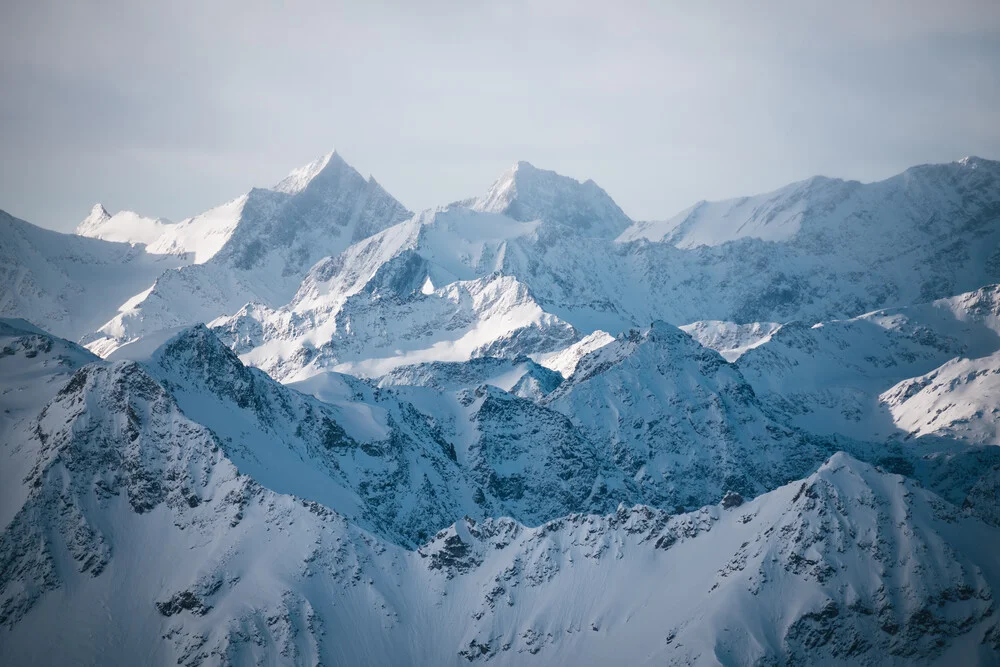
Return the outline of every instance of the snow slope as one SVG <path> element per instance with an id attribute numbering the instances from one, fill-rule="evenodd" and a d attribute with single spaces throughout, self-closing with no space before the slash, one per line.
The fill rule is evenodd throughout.
<path id="1" fill-rule="evenodd" d="M 577 365 L 582 358 L 591 352 L 612 342 L 616 339 L 605 331 L 597 330 L 583 338 L 579 341 L 561 350 L 547 353 L 537 353 L 532 356 L 538 363 L 559 373 L 564 377 L 569 377 L 574 372 Z"/>
<path id="2" fill-rule="evenodd" d="M 87 238 L 45 230 L 0 211 L 0 316 L 25 318 L 60 336 L 75 340 L 96 329 L 116 315 L 120 305 L 152 284 L 158 275 L 188 263 L 183 257 L 150 254 L 142 247 Z"/>
<path id="3" fill-rule="evenodd" d="M 767 342 L 744 353 L 736 363 L 762 401 L 782 412 L 791 423 L 816 433 L 837 433 L 867 439 L 885 439 L 896 434 L 898 426 L 879 396 L 900 382 L 926 374 L 956 357 L 985 357 L 1000 349 L 1000 288 L 994 285 L 958 296 L 909 307 L 874 312 L 848 320 L 837 320 L 811 326 L 799 323 L 786 324 L 771 334 Z"/>
<path id="4" fill-rule="evenodd" d="M 712 321 L 699 321 L 679 327 L 704 346 L 719 352 L 727 361 L 734 362 L 745 352 L 769 341 L 771 336 L 782 325 L 768 322 L 763 323 L 757 322 L 742 325 L 730 322 Z"/>
<path id="5" fill-rule="evenodd" d="M 635 223 L 618 238 L 623 242 L 643 239 L 666 242 L 681 248 L 692 248 L 702 245 L 718 245 L 743 238 L 755 238 L 767 241 L 788 241 L 799 232 L 804 221 L 829 214 L 858 187 L 859 183 L 818 177 L 792 184 L 770 193 L 718 202 L 702 201 L 674 217 L 664 221 Z"/>
<path id="6" fill-rule="evenodd" d="M 149 245 L 154 243 L 172 224 L 169 220 L 158 218 L 148 218 L 131 211 L 121 211 L 113 215 L 108 212 L 101 203 L 96 203 L 86 218 L 78 225 L 74 233 L 78 235 L 110 241 Z"/>
<path id="7" fill-rule="evenodd" d="M 405 284 L 383 289 L 377 276 L 360 291 L 344 298 L 344 292 L 336 291 L 327 298 L 315 298 L 309 279 L 289 305 L 276 311 L 253 305 L 243 308 L 236 315 L 211 322 L 213 329 L 250 364 L 259 367 L 280 380 L 299 380 L 328 369 L 368 377 L 382 375 L 399 366 L 434 361 L 461 361 L 482 356 L 514 357 L 524 353 L 560 349 L 580 338 L 574 328 L 542 310 L 525 287 L 512 277 L 494 274 L 475 280 L 454 282 L 437 289 L 407 291 Z"/>
<path id="8" fill-rule="evenodd" d="M 538 400 L 555 389 L 565 379 L 559 372 L 540 365 L 524 356 L 511 359 L 492 357 L 480 357 L 464 362 L 432 362 L 402 366 L 378 378 L 378 386 L 383 387 L 403 386 L 429 387 L 442 391 L 457 391 L 463 389 L 475 389 L 484 384 L 492 385 L 520 397 Z"/>
<path id="9" fill-rule="evenodd" d="M 973 359 L 958 357 L 948 361 L 929 373 L 902 381 L 880 395 L 881 402 L 888 407 L 896 427 L 916 437 L 931 434 L 984 445 L 1000 445 L 1000 433 L 997 429 L 1000 418 L 1000 350 L 989 355 Z"/>

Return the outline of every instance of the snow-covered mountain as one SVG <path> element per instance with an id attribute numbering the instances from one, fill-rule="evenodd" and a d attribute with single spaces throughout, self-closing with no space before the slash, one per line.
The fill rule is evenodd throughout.
<path id="1" fill-rule="evenodd" d="M 957 357 L 978 359 L 1000 350 L 1000 287 L 992 285 L 959 296 L 902 308 L 878 311 L 848 320 L 836 320 L 811 326 L 792 322 L 774 331 L 764 343 L 744 353 L 735 363 L 764 402 L 785 413 L 793 424 L 818 433 L 839 433 L 856 437 L 882 439 L 892 436 L 898 427 L 879 395 L 905 380 L 922 376 Z"/>
<path id="2" fill-rule="evenodd" d="M 195 264 L 160 276 L 87 340 L 88 347 L 104 357 L 123 344 L 162 329 L 210 321 L 222 315 L 236 312 L 249 301 L 276 306 L 291 298 L 308 269 L 321 257 L 338 253 L 354 242 L 407 218 L 411 214 L 372 178 L 365 179 L 334 152 L 296 171 L 272 189 L 255 188 L 242 197 L 196 217 L 163 227 L 163 233 L 146 248 L 151 252 L 192 254 Z"/>
<path id="3" fill-rule="evenodd" d="M 1000 545 L 1000 534 L 911 482 L 837 454 L 812 475 L 746 503 L 734 499 L 677 517 L 638 506 L 602 516 L 574 514 L 530 529 L 508 519 L 460 520 L 414 550 L 386 542 L 317 503 L 271 491 L 236 469 L 215 433 L 186 417 L 166 390 L 133 361 L 85 365 L 48 404 L 36 422 L 37 455 L 24 484 L 28 494 L 0 537 L 0 624 L 0 658 L 6 663 L 236 664 L 271 663 L 377 664 L 420 663 L 562 664 L 850 661 L 906 664 L 916 659 L 930 664 L 988 663 L 1000 648 L 992 601 L 1000 570 L 991 555 Z"/>
<path id="4" fill-rule="evenodd" d="M 734 362 L 745 352 L 769 341 L 772 334 L 780 328 L 780 324 L 771 322 L 740 324 L 713 320 L 695 322 L 679 327 L 690 335 L 701 344 L 720 353 L 727 361 Z"/>
<path id="5" fill-rule="evenodd" d="M 541 402 L 565 414 L 590 440 L 604 444 L 606 456 L 635 480 L 646 503 L 660 507 L 697 507 L 722 497 L 728 490 L 750 497 L 789 481 L 812 469 L 828 454 L 821 444 L 799 438 L 769 416 L 740 372 L 715 352 L 700 345 L 679 329 L 658 321 L 645 331 L 633 331 L 581 358 L 572 375 Z"/>
<path id="6" fill-rule="evenodd" d="M 590 179 L 582 183 L 554 172 L 537 168 L 522 160 L 496 180 L 485 195 L 472 201 L 470 206 L 471 210 L 503 214 L 517 221 L 528 222 L 540 220 L 546 223 L 562 225 L 572 228 L 574 232 L 587 237 L 615 238 L 633 223 L 602 188 Z"/>
<path id="7" fill-rule="evenodd" d="M 135 295 L 148 288 L 160 274 L 186 265 L 184 257 L 149 254 L 142 246 L 109 242 L 45 230 L 0 211 L 0 316 L 24 318 L 62 336 L 76 340 L 116 316 L 120 307 Z"/>
<path id="8" fill-rule="evenodd" d="M 992 591 L 1000 584 L 1000 455 L 997 404 L 1000 374 L 1000 163 L 977 159 L 920 167 L 873 185 L 817 177 L 762 196 L 698 205 L 666 223 L 633 223 L 599 186 L 518 163 L 480 196 L 414 215 L 333 153 L 205 214 L 176 222 L 96 207 L 74 235 L 55 234 L 1 214 L 0 355 L 0 664 L 79 664 L 995 664 L 1000 648 Z"/>
<path id="9" fill-rule="evenodd" d="M 972 158 L 956 163 L 915 168 L 887 181 L 868 185 L 846 183 L 802 192 L 800 187 L 768 196 L 771 209 L 800 210 L 801 227 L 780 241 L 738 236 L 713 246 L 677 247 L 669 242 L 640 239 L 626 232 L 615 241 L 567 218 L 567 211 L 600 211 L 614 228 L 623 222 L 615 211 L 596 206 L 591 189 L 523 164 L 498 180 L 485 197 L 425 213 L 351 247 L 339 257 L 322 262 L 312 272 L 322 278 L 302 286 L 329 302 L 324 308 L 334 311 L 347 296 L 375 286 L 406 294 L 429 283 L 435 289 L 459 280 L 475 280 L 499 271 L 524 283 L 540 306 L 586 335 L 600 328 L 615 333 L 659 319 L 679 323 L 712 320 L 743 322 L 815 321 L 861 314 L 880 307 L 911 304 L 949 296 L 1000 280 L 996 249 L 1000 240 L 1000 163 Z M 730 212 L 743 224 L 760 212 L 750 205 Z"/>
<path id="10" fill-rule="evenodd" d="M 484 356 L 515 357 L 526 353 L 560 350 L 580 338 L 572 326 L 543 311 L 523 284 L 508 276 L 493 274 L 480 279 L 453 282 L 436 290 L 426 277 L 421 289 L 408 290 L 398 282 L 387 288 L 379 284 L 379 275 L 358 292 L 343 298 L 345 292 L 331 291 L 317 299 L 315 285 L 309 278 L 289 306 L 274 311 L 255 304 L 243 308 L 236 315 L 211 322 L 213 329 L 249 363 L 282 380 L 298 380 L 329 369 L 369 377 L 385 374 L 396 367 L 433 361 L 461 361 Z"/>
<path id="11" fill-rule="evenodd" d="M 120 211 L 114 215 L 110 214 L 102 204 L 96 203 L 86 218 L 78 225 L 75 231 L 77 235 L 117 242 L 122 242 L 152 246 L 169 229 L 173 227 L 173 222 L 163 218 L 149 218 L 132 211 Z"/>
<path id="12" fill-rule="evenodd" d="M 560 381 L 558 375 L 523 358 L 516 363 L 491 357 L 480 360 L 482 381 L 470 392 L 468 377 L 448 387 L 410 383 L 393 392 L 391 380 L 377 387 L 347 375 L 328 373 L 285 387 L 257 369 L 248 368 L 203 325 L 182 331 L 152 352 L 139 349 L 130 361 L 141 361 L 146 372 L 165 387 L 187 416 L 212 430 L 232 463 L 268 488 L 323 504 L 387 540 L 411 546 L 462 516 L 510 516 L 533 525 L 575 511 L 609 511 L 623 501 L 634 502 L 637 496 L 618 470 L 596 454 L 596 447 L 579 434 L 564 416 L 486 382 L 503 374 L 488 371 L 498 365 L 527 367 L 511 390 L 534 398 L 548 383 Z M 132 348 L 122 347 L 113 363 L 119 363 Z M 515 462 L 515 450 L 523 451 L 523 461 Z"/>
<path id="13" fill-rule="evenodd" d="M 890 221 L 899 233 L 907 217 L 932 220 L 944 212 L 971 215 L 996 213 L 997 200 L 994 183 L 998 163 L 976 157 L 967 157 L 949 165 L 923 165 L 881 182 L 864 185 L 858 182 L 818 176 L 786 186 L 770 193 L 716 202 L 703 201 L 665 221 L 635 223 L 619 237 L 622 242 L 640 239 L 667 242 L 678 247 L 716 246 L 746 238 L 780 242 L 796 239 L 816 241 L 821 233 L 830 234 L 845 226 L 861 230 L 859 223 L 891 205 L 896 209 Z"/>

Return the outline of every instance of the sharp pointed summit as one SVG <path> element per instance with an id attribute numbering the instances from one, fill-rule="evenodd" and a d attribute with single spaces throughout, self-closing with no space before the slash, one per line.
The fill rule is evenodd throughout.
<path id="1" fill-rule="evenodd" d="M 103 220 L 111 217 L 110 213 L 106 209 L 101 203 L 95 203 L 91 210 L 90 214 L 85 221 L 94 220 Z"/>
<path id="2" fill-rule="evenodd" d="M 293 170 L 283 179 L 271 188 L 272 190 L 289 194 L 296 194 L 305 189 L 320 172 L 324 170 L 331 161 L 335 159 L 341 163 L 346 164 L 334 150 L 303 166 Z"/>

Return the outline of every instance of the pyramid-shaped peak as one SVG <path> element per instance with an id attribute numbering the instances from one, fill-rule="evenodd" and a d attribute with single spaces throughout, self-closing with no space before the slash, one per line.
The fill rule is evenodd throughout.
<path id="1" fill-rule="evenodd" d="M 111 217 L 111 215 L 101 203 L 95 203 L 86 219 L 87 221 L 96 220 L 105 220 Z"/>
<path id="2" fill-rule="evenodd" d="M 340 169 L 347 168 L 353 170 L 338 153 L 334 150 L 305 165 L 293 170 L 283 179 L 270 189 L 276 191 L 291 194 L 296 194 L 304 190 L 322 173 L 331 169 Z"/>
<path id="3" fill-rule="evenodd" d="M 84 236 L 95 236 L 99 237 L 103 228 L 112 217 L 111 215 L 101 203 L 96 203 L 92 208 L 89 214 L 77 226 L 75 233 Z"/>
<path id="4" fill-rule="evenodd" d="M 91 236 L 97 235 L 102 228 L 112 217 L 111 215 L 101 203 L 95 203 L 90 212 L 78 225 L 75 231 L 78 235 Z"/>
<path id="5" fill-rule="evenodd" d="M 206 325 L 202 323 L 193 325 L 175 330 L 155 350 L 152 356 L 176 356 L 180 354 L 187 354 L 188 351 L 195 350 L 200 354 L 207 354 L 211 356 L 222 355 L 227 356 L 230 351 Z"/>
<path id="6" fill-rule="evenodd" d="M 606 238 L 614 238 L 632 223 L 607 193 L 591 180 L 581 182 L 553 171 L 538 168 L 526 161 L 518 161 L 493 182 L 486 194 L 473 202 L 471 209 L 486 212 L 501 213 L 517 220 L 526 222 L 536 220 L 563 225 L 584 236 Z"/>

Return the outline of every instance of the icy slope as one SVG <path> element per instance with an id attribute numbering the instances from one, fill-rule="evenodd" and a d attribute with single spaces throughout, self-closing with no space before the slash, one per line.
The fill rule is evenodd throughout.
<path id="1" fill-rule="evenodd" d="M 250 301 L 276 306 L 289 300 L 312 265 L 324 256 L 339 253 L 349 245 L 409 217 L 409 212 L 371 178 L 365 179 L 334 152 L 296 174 L 296 187 L 288 186 L 287 179 L 273 189 L 256 188 L 237 200 L 172 226 L 149 247 L 164 252 L 195 252 L 197 264 L 160 276 L 147 291 L 139 294 L 87 341 L 88 347 L 104 357 L 121 345 L 162 329 L 205 322 L 238 310 Z"/>

